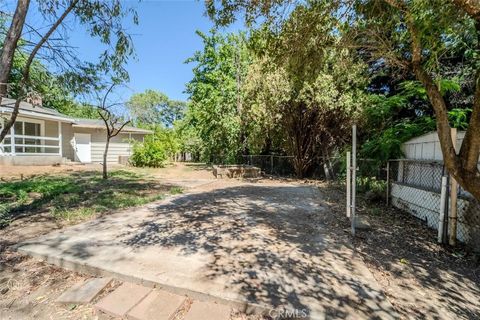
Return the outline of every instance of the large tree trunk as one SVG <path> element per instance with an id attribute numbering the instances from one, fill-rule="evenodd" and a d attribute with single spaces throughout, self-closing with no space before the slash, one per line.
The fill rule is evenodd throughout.
<path id="1" fill-rule="evenodd" d="M 7 93 L 7 86 L 11 71 L 14 56 L 24 25 L 30 2 L 30 0 L 18 0 L 16 9 L 9 29 L 4 40 L 0 55 L 0 101 Z"/>
<path id="2" fill-rule="evenodd" d="M 103 179 L 108 179 L 108 174 L 107 159 L 109 147 L 111 137 L 109 136 L 107 136 L 107 139 L 103 156 Z"/>
<path id="3" fill-rule="evenodd" d="M 412 62 L 413 70 L 417 78 L 424 85 L 429 100 L 433 107 L 436 117 L 437 129 L 445 165 L 448 171 L 463 188 L 470 193 L 478 200 L 480 199 L 480 173 L 478 167 L 478 163 L 480 151 L 480 70 L 479 68 L 476 79 L 476 87 L 472 115 L 459 155 L 457 155 L 454 144 L 451 138 L 451 129 L 448 118 L 448 111 L 446 103 L 439 89 L 432 78 L 424 69 L 422 63 L 422 48 L 419 34 L 412 16 L 408 11 L 405 11 L 408 26 L 411 38 L 412 54 Z M 480 32 L 480 25 L 477 21 L 477 33 Z"/>

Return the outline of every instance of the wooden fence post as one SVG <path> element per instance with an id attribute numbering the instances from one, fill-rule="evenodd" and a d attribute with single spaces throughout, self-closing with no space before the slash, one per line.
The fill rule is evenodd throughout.
<path id="1" fill-rule="evenodd" d="M 440 204 L 439 222 L 438 229 L 438 243 L 443 243 L 444 241 L 444 223 L 445 215 L 447 207 L 446 205 L 447 201 L 447 188 L 448 180 L 447 176 L 443 176 L 442 178 Z"/>
<path id="2" fill-rule="evenodd" d="M 449 244 L 453 246 L 456 245 L 457 229 L 457 202 L 458 188 L 458 184 L 455 179 L 451 176 L 450 200 L 450 216 L 449 223 L 450 227 L 449 238 Z M 457 129 L 453 128 L 452 127 L 451 132 L 452 141 L 454 146 L 455 152 L 457 152 L 456 148 L 457 136 Z"/>

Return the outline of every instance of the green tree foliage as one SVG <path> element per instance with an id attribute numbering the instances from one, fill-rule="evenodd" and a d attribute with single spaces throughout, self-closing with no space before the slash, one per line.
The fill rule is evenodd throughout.
<path id="1" fill-rule="evenodd" d="M 132 156 L 130 160 L 134 166 L 145 167 L 162 167 L 167 163 L 168 159 L 173 159 L 178 152 L 182 150 L 182 141 L 177 132 L 177 131 L 171 128 L 165 128 L 160 125 L 153 126 L 154 134 L 146 136 L 144 141 L 135 143 Z"/>
<path id="2" fill-rule="evenodd" d="M 480 44 L 480 6 L 478 1 L 460 0 L 435 0 L 431 1 L 415 0 L 381 0 L 335 1 L 311 0 L 294 4 L 293 13 L 299 6 L 323 6 L 322 12 L 339 18 L 343 25 L 337 25 L 329 35 L 340 35 L 348 47 L 353 47 L 369 66 L 369 70 L 376 75 L 373 82 L 379 82 L 380 86 L 372 86 L 373 92 L 382 94 L 388 97 L 398 95 L 395 90 L 402 81 L 419 80 L 428 99 L 428 111 L 424 114 L 434 116 L 446 167 L 462 187 L 480 199 L 480 176 L 478 165 L 480 150 L 480 68 L 479 60 Z M 209 16 L 219 25 L 228 25 L 236 19 L 236 12 L 243 12 L 247 23 L 257 22 L 259 17 L 280 29 L 289 22 L 284 20 L 286 10 L 290 9 L 290 1 L 282 0 L 269 1 L 207 1 L 206 5 Z M 466 128 L 466 133 L 459 153 L 455 150 L 450 134 L 452 125 Z M 461 80 L 460 91 L 449 93 L 448 81 L 453 85 L 455 78 Z M 304 39 L 314 39 L 300 36 L 298 48 L 309 45 Z M 321 29 L 305 28 L 321 33 Z M 315 25 L 316 20 L 310 19 L 311 25 Z M 407 116 L 405 123 L 412 120 Z M 419 105 L 425 104 L 422 100 Z"/>
<path id="3" fill-rule="evenodd" d="M 133 153 L 130 159 L 131 164 L 138 167 L 163 167 L 168 159 L 167 151 L 165 145 L 162 141 L 157 139 L 155 135 L 151 136 L 146 136 L 144 142 L 134 144 Z"/>
<path id="4" fill-rule="evenodd" d="M 184 118 L 176 122 L 174 129 L 176 134 L 178 145 L 178 151 L 191 154 L 193 160 L 197 161 L 201 159 L 202 152 L 203 148 L 203 144 L 201 140 L 198 135 L 198 128 L 193 126 L 193 113 L 187 105 L 187 111 Z"/>
<path id="5" fill-rule="evenodd" d="M 30 76 L 29 87 L 32 93 L 34 92 L 42 97 L 42 103 L 44 107 L 51 108 L 69 116 L 81 118 L 98 118 L 97 110 L 94 106 L 78 103 L 75 99 L 70 87 L 66 85 L 61 76 L 54 75 L 43 65 L 41 61 L 36 59 L 32 64 L 30 68 Z M 9 96 L 15 99 L 19 96 L 19 90 L 18 86 L 27 56 L 26 52 L 18 51 L 14 58 L 10 78 L 11 80 L 8 92 Z"/>
<path id="6" fill-rule="evenodd" d="M 415 137 L 435 130 L 435 119 L 428 102 L 428 98 L 424 87 L 417 81 L 404 81 L 397 85 L 396 94 L 387 96 L 383 94 L 370 95 L 369 100 L 363 114 L 361 129 L 362 142 L 360 151 L 362 157 L 375 159 L 383 163 L 389 159 L 401 158 L 404 156 L 401 150 L 401 145 L 408 140 Z M 458 107 L 449 111 L 450 125 L 455 128 L 464 129 L 468 126 L 467 120 L 471 109 Z M 439 85 L 444 95 L 453 95 L 461 90 L 458 81 L 452 80 L 440 80 Z"/>
<path id="7" fill-rule="evenodd" d="M 338 32 L 341 22 L 334 16 L 324 11 L 331 10 L 329 3 L 299 5 L 280 29 L 266 22 L 257 30 L 252 30 L 249 38 L 244 34 L 220 35 L 213 30 L 208 36 L 200 32 L 205 48 L 188 61 L 196 64 L 193 70 L 195 76 L 186 87 L 191 101 L 183 127 L 191 127 L 201 142 L 200 151 L 204 160 L 214 162 L 234 162 L 239 154 L 258 153 L 277 153 L 294 155 L 294 165 L 298 175 L 302 176 L 313 173 L 315 163 L 329 157 L 347 141 L 351 123 L 358 115 L 366 98 L 364 91 L 366 81 L 365 64 L 355 62 L 355 53 L 342 47 Z"/>
<path id="8" fill-rule="evenodd" d="M 153 90 L 146 90 L 145 92 L 132 95 L 126 105 L 135 125 L 142 127 L 148 128 L 154 131 L 153 135 L 143 143 L 137 144 L 134 150 L 133 163 L 138 166 L 151 166 L 155 167 L 162 166 L 169 158 L 173 159 L 178 152 L 185 151 L 186 146 L 183 142 L 183 136 L 180 132 L 181 125 L 187 108 L 186 103 L 182 101 L 171 100 L 163 93 Z"/>
<path id="9" fill-rule="evenodd" d="M 175 121 L 180 120 L 185 113 L 186 103 L 182 101 L 170 100 L 164 93 L 149 89 L 142 93 L 133 94 L 127 105 L 133 118 L 135 123 L 140 124 L 162 124 L 166 127 L 172 127 Z"/>
<path id="10" fill-rule="evenodd" d="M 267 149 L 271 147 L 273 138 L 283 152 L 294 156 L 294 166 L 298 176 L 310 175 L 315 168 L 314 164 L 325 162 L 347 142 L 351 124 L 359 115 L 366 100 L 365 89 L 367 82 L 364 63 L 355 61 L 355 53 L 342 47 L 337 27 L 341 24 L 334 15 L 329 14 L 330 4 L 324 3 L 298 5 L 279 31 L 267 25 L 256 34 L 254 39 L 259 59 L 255 67 L 250 68 L 246 91 L 250 107 L 249 120 L 256 118 L 262 122 L 248 121 L 256 137 L 252 143 L 258 148 L 263 142 L 257 137 L 264 137 L 263 146 Z"/>
<path id="11" fill-rule="evenodd" d="M 186 61 L 195 65 L 193 69 L 193 78 L 187 85 L 186 92 L 190 95 L 189 116 L 189 125 L 193 127 L 198 137 L 202 142 L 201 155 L 202 159 L 209 162 L 233 162 L 245 146 L 245 135 L 242 118 L 243 108 L 242 85 L 249 62 L 249 57 L 246 45 L 246 36 L 242 34 L 234 34 L 222 35 L 213 30 L 208 34 L 197 31 L 203 42 L 204 46 L 203 51 L 198 51 Z"/>

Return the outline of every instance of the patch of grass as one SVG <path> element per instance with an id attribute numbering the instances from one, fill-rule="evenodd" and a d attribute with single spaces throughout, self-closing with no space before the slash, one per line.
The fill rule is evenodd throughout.
<path id="1" fill-rule="evenodd" d="M 152 195 L 140 197 L 134 194 L 123 193 L 113 191 L 115 192 L 106 192 L 102 195 L 92 204 L 96 211 L 101 212 L 113 209 L 117 209 L 135 206 L 139 206 L 153 201 L 158 200 L 163 198 L 163 194 Z"/>
<path id="2" fill-rule="evenodd" d="M 49 211 L 53 218 L 71 221 L 81 220 L 96 214 L 116 209 L 142 205 L 162 198 L 170 190 L 142 174 L 126 170 L 110 171 L 109 180 L 103 180 L 99 172 L 74 172 L 65 174 L 37 176 L 26 180 L 0 183 L 0 228 L 8 225 L 12 219 Z"/>
<path id="3" fill-rule="evenodd" d="M 183 188 L 182 188 L 178 186 L 173 186 L 175 187 L 171 187 L 169 192 L 171 193 L 169 194 L 176 195 L 174 194 L 179 194 L 183 193 Z"/>
<path id="4" fill-rule="evenodd" d="M 50 212 L 55 219 L 70 221 L 75 221 L 82 220 L 91 216 L 94 215 L 96 211 L 92 208 L 88 208 L 84 207 L 68 209 L 53 207 Z"/>
<path id="5" fill-rule="evenodd" d="M 11 221 L 11 218 L 9 213 L 8 206 L 5 204 L 0 204 L 0 229 L 9 225 Z"/>

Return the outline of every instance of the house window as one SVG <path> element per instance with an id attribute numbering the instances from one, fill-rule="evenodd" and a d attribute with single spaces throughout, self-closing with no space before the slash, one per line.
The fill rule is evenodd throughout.
<path id="1" fill-rule="evenodd" d="M 5 137 L 3 141 L 4 142 L 0 142 L 0 153 L 10 153 L 11 151 L 11 138 L 9 137 Z M 3 122 L 5 121 L 4 119 L 0 119 L 0 130 L 4 129 L 3 128 Z M 9 135 L 11 134 L 11 130 L 10 129 L 7 133 L 7 135 Z"/>
<path id="2" fill-rule="evenodd" d="M 42 142 L 40 139 L 30 138 L 28 137 L 38 137 L 42 136 L 42 123 L 38 122 L 24 121 L 19 121 L 17 120 L 14 125 L 15 143 L 15 153 L 42 153 Z M 11 138 L 7 137 L 4 141 L 4 152 L 11 152 Z"/>

